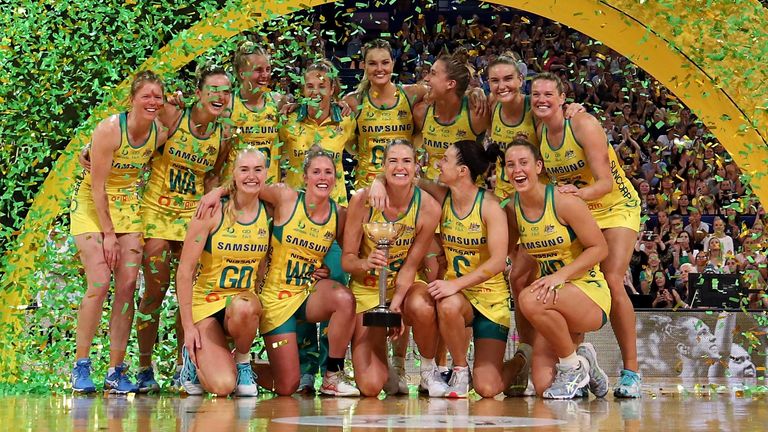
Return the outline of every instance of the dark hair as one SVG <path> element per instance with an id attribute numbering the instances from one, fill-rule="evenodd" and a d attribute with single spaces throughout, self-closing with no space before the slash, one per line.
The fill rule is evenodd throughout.
<path id="1" fill-rule="evenodd" d="M 390 140 L 384 151 L 384 159 L 385 161 L 391 148 L 397 146 L 405 146 L 409 148 L 415 154 L 416 151 L 412 144 L 410 140 L 399 138 L 394 139 Z"/>
<path id="2" fill-rule="evenodd" d="M 163 82 L 159 76 L 153 72 L 149 70 L 145 70 L 137 73 L 134 78 L 131 85 L 130 92 L 130 97 L 134 97 L 138 91 L 142 88 L 145 83 L 153 83 L 161 85 L 161 91 L 164 86 Z"/>
<path id="3" fill-rule="evenodd" d="M 541 80 L 554 82 L 559 93 L 564 95 L 565 91 L 565 87 L 561 79 L 556 75 L 552 73 L 547 72 L 537 74 L 532 80 L 530 85 L 533 85 L 537 81 Z"/>
<path id="4" fill-rule="evenodd" d="M 499 151 L 497 146 L 495 149 L 495 154 L 493 149 L 485 150 L 481 144 L 474 140 L 464 140 L 453 143 L 457 151 L 457 163 L 468 167 L 473 181 L 488 171 L 490 165 L 497 160 Z"/>
<path id="5" fill-rule="evenodd" d="M 198 65 L 195 72 L 196 82 L 196 86 L 198 90 L 202 90 L 205 81 L 209 76 L 218 75 L 224 75 L 229 77 L 224 67 L 214 62 L 210 61 L 206 61 Z"/>
<path id="6" fill-rule="evenodd" d="M 246 56 L 253 55 L 263 56 L 269 59 L 269 55 L 266 49 L 259 45 L 251 41 L 245 41 L 239 45 L 235 53 L 234 60 L 234 68 L 237 75 L 237 79 L 239 80 L 239 73 L 247 63 Z"/>
<path id="7" fill-rule="evenodd" d="M 330 152 L 324 149 L 320 146 L 315 144 L 305 153 L 305 157 L 303 163 L 303 172 L 306 174 L 312 161 L 319 157 L 324 157 L 329 159 L 331 163 L 334 168 L 334 174 L 336 169 L 333 153 Z"/>
<path id="8" fill-rule="evenodd" d="M 365 44 L 362 49 L 362 56 L 364 61 L 369 51 L 375 49 L 381 49 L 387 51 L 391 59 L 394 59 L 393 52 L 390 44 L 385 40 L 377 38 Z M 367 76 L 364 72 L 361 80 L 357 88 L 357 92 L 361 95 L 367 91 L 370 87 L 370 82 Z"/>
<path id="9" fill-rule="evenodd" d="M 468 54 L 466 48 L 460 48 L 450 55 L 446 54 L 439 57 L 436 61 L 441 61 L 445 64 L 446 74 L 450 80 L 455 80 L 457 84 L 455 89 L 457 95 L 462 96 L 466 91 L 469 85 L 471 77 L 471 72 L 468 63 Z"/>
<path id="10" fill-rule="evenodd" d="M 517 137 L 513 141 L 507 145 L 507 151 L 513 147 L 525 147 L 531 152 L 534 157 L 534 162 L 543 161 L 539 146 L 536 146 L 526 139 L 521 137 Z"/>

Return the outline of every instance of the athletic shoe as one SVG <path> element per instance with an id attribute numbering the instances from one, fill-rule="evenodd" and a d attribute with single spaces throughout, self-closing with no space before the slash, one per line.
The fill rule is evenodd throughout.
<path id="1" fill-rule="evenodd" d="M 452 369 L 448 369 L 447 367 L 445 371 L 440 371 L 438 366 L 438 370 L 441 378 L 446 385 L 447 385 L 450 380 L 452 373 Z"/>
<path id="2" fill-rule="evenodd" d="M 256 376 L 251 367 L 250 363 L 237 363 L 237 385 L 235 391 L 236 396 L 243 397 L 253 397 L 258 396 L 258 386 L 256 382 Z"/>
<path id="3" fill-rule="evenodd" d="M 444 397 L 448 389 L 448 384 L 443 379 L 441 372 L 436 367 L 430 370 L 422 370 L 420 373 L 420 377 L 419 392 L 427 393 L 431 397 Z"/>
<path id="4" fill-rule="evenodd" d="M 565 366 L 558 363 L 556 366 L 557 373 L 551 386 L 543 392 L 543 397 L 547 399 L 572 399 L 579 394 L 581 388 L 587 386 L 590 380 L 587 361 L 580 357 L 578 366 L 574 367 Z"/>
<path id="5" fill-rule="evenodd" d="M 178 391 L 182 386 L 180 378 L 180 374 L 183 367 L 183 365 L 178 365 L 178 363 L 175 367 L 175 370 L 172 379 L 171 385 L 174 390 L 174 391 Z"/>
<path id="6" fill-rule="evenodd" d="M 297 393 L 305 395 L 312 395 L 316 393 L 315 384 L 315 374 L 302 374 L 300 379 L 300 383 L 298 388 L 296 392 Z"/>
<path id="7" fill-rule="evenodd" d="M 589 389 L 596 397 L 601 398 L 607 394 L 609 389 L 608 376 L 600 367 L 597 361 L 596 351 L 591 343 L 582 343 L 577 349 L 577 354 L 585 358 L 589 365 Z"/>
<path id="8" fill-rule="evenodd" d="M 141 369 L 137 375 L 137 384 L 139 393 L 146 393 L 158 391 L 161 389 L 154 377 L 154 372 L 152 366 Z"/>
<path id="9" fill-rule="evenodd" d="M 182 368 L 179 375 L 179 380 L 182 386 L 189 396 L 190 395 L 195 396 L 203 394 L 203 389 L 200 383 L 196 372 L 196 368 L 189 356 L 186 346 L 182 350 L 182 359 L 183 361 Z"/>
<path id="10" fill-rule="evenodd" d="M 138 392 L 138 386 L 132 382 L 131 382 L 126 373 L 128 367 L 125 363 L 121 363 L 116 365 L 113 372 L 105 377 L 104 384 L 104 391 L 113 394 L 121 394 L 134 393 Z"/>
<path id="11" fill-rule="evenodd" d="M 524 365 L 513 379 L 508 388 L 504 390 L 505 396 L 512 397 L 521 397 L 526 396 L 526 391 L 528 387 L 531 367 L 530 365 L 530 361 L 523 351 L 518 350 L 513 357 L 520 357 L 524 360 Z"/>
<path id="12" fill-rule="evenodd" d="M 71 382 L 73 391 L 80 393 L 90 393 L 95 392 L 95 385 L 90 376 L 91 370 L 91 361 L 87 358 L 77 360 L 77 361 L 71 373 Z"/>
<path id="13" fill-rule="evenodd" d="M 344 371 L 338 371 L 336 372 L 326 372 L 323 378 L 323 382 L 320 391 L 322 394 L 336 396 L 360 396 L 360 390 L 352 383 L 351 383 L 344 373 Z"/>
<path id="14" fill-rule="evenodd" d="M 448 388 L 445 394 L 445 397 L 452 398 L 466 398 L 469 392 L 472 388 L 472 381 L 469 367 L 461 367 L 463 368 L 454 367 L 450 380 L 448 384 Z"/>
<path id="15" fill-rule="evenodd" d="M 390 365 L 389 368 L 388 379 L 384 387 L 384 391 L 389 395 L 405 394 L 409 393 L 404 366 L 399 366 Z"/>
<path id="16" fill-rule="evenodd" d="M 619 398 L 637 398 L 641 397 L 641 386 L 642 380 L 639 374 L 630 370 L 624 369 L 620 372 L 620 376 L 614 391 L 614 397 Z"/>

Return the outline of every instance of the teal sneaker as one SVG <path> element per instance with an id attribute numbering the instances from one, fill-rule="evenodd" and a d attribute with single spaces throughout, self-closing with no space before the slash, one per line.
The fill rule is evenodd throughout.
<path id="1" fill-rule="evenodd" d="M 95 385 L 90 375 L 91 373 L 91 361 L 87 357 L 76 361 L 75 367 L 72 370 L 70 379 L 73 391 L 79 393 L 91 393 L 95 392 Z"/>
<path id="2" fill-rule="evenodd" d="M 104 382 L 104 391 L 113 394 L 121 394 L 134 393 L 138 392 L 138 386 L 130 380 L 127 374 L 128 367 L 125 363 L 121 363 L 116 365 L 113 372 L 106 375 Z"/>
<path id="3" fill-rule="evenodd" d="M 257 377 L 251 367 L 250 363 L 237 363 L 237 383 L 235 391 L 236 396 L 243 397 L 253 397 L 258 396 L 258 386 L 256 382 Z"/>
<path id="4" fill-rule="evenodd" d="M 186 347 L 183 347 L 182 354 L 183 363 L 179 378 L 181 385 L 187 393 L 188 395 L 195 396 L 203 394 L 203 389 L 200 383 L 196 372 L 196 368 L 190 358 Z"/>
<path id="5" fill-rule="evenodd" d="M 614 397 L 619 398 L 637 398 L 641 397 L 641 387 L 642 379 L 639 374 L 630 370 L 624 369 L 620 372 L 620 376 L 617 384 L 614 390 Z"/>

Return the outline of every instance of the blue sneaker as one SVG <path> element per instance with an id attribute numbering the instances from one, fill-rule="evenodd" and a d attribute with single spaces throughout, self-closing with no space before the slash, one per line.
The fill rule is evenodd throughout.
<path id="1" fill-rule="evenodd" d="M 145 368 L 141 369 L 137 375 L 137 384 L 139 393 L 146 393 L 158 391 L 161 389 L 154 377 L 154 372 L 152 366 Z"/>
<path id="2" fill-rule="evenodd" d="M 182 354 L 183 363 L 179 378 L 181 385 L 187 393 L 189 395 L 195 396 L 203 394 L 203 389 L 198 379 L 195 366 L 190 358 L 186 347 L 183 347 Z"/>
<path id="3" fill-rule="evenodd" d="M 121 363 L 116 365 L 113 372 L 105 377 L 104 384 L 104 391 L 113 394 L 121 394 L 134 393 L 138 392 L 138 386 L 130 381 L 126 373 L 128 367 L 125 363 Z"/>
<path id="4" fill-rule="evenodd" d="M 87 358 L 77 360 L 74 368 L 71 373 L 71 382 L 73 391 L 80 393 L 91 393 L 95 392 L 95 385 L 90 375 L 91 371 L 91 361 Z"/>
<path id="5" fill-rule="evenodd" d="M 630 370 L 623 369 L 620 373 L 620 376 L 617 384 L 614 390 L 614 397 L 619 398 L 637 398 L 641 397 L 641 384 L 642 380 L 639 374 Z"/>
<path id="6" fill-rule="evenodd" d="M 250 363 L 237 363 L 237 383 L 235 391 L 236 396 L 243 397 L 253 397 L 258 396 L 258 386 L 256 382 L 256 376 L 251 367 Z"/>

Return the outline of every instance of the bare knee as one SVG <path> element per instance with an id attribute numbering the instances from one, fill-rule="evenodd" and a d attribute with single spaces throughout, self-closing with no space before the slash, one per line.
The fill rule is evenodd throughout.
<path id="1" fill-rule="evenodd" d="M 523 290 L 518 297 L 519 309 L 527 320 L 532 323 L 539 317 L 541 312 L 544 310 L 544 306 L 542 302 L 536 298 L 538 294 L 533 293 L 528 290 Z"/>
<path id="2" fill-rule="evenodd" d="M 257 297 L 253 293 L 247 292 L 236 295 L 227 307 L 226 313 L 229 320 L 233 320 L 246 325 L 250 323 L 252 324 L 256 324 L 262 312 L 262 307 Z"/>
<path id="3" fill-rule="evenodd" d="M 425 291 L 416 293 L 406 298 L 406 306 L 405 310 L 410 321 L 414 324 L 425 323 L 429 323 L 436 320 L 436 308 L 435 303 L 431 296 Z"/>
<path id="4" fill-rule="evenodd" d="M 205 384 L 205 390 L 210 393 L 221 397 L 225 397 L 231 394 L 235 390 L 236 382 L 236 376 L 231 373 L 218 373 L 211 377 L 206 377 Z"/>
<path id="5" fill-rule="evenodd" d="M 378 397 L 384 386 L 386 380 L 386 376 L 384 379 L 377 379 L 369 377 L 364 379 L 357 379 L 356 382 L 358 388 L 361 394 L 366 397 Z"/>
<path id="6" fill-rule="evenodd" d="M 295 393 L 298 388 L 300 380 L 299 376 L 297 374 L 296 376 L 286 377 L 275 377 L 274 386 L 274 392 L 280 396 L 290 396 Z"/>
<path id="7" fill-rule="evenodd" d="M 354 296 L 350 290 L 339 284 L 334 284 L 333 289 L 333 294 L 332 299 L 337 307 L 337 312 L 349 313 L 351 315 L 355 315 L 355 309 L 356 305 Z"/>
<path id="8" fill-rule="evenodd" d="M 452 296 L 441 299 L 437 304 L 437 308 L 438 314 L 441 319 L 453 319 L 462 316 L 463 303 L 462 302 L 463 298 L 460 293 Z"/>
<path id="9" fill-rule="evenodd" d="M 477 394 L 484 398 L 492 398 L 496 396 L 503 391 L 503 389 L 500 383 L 494 383 L 487 380 L 481 381 L 473 381 L 473 388 Z"/>

